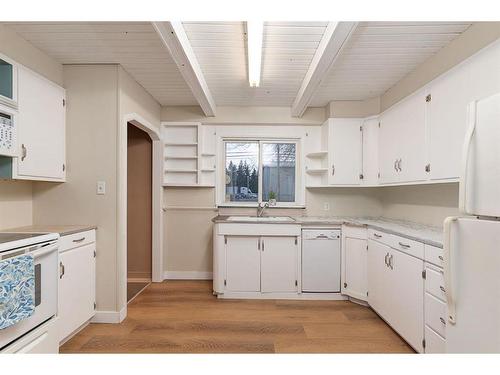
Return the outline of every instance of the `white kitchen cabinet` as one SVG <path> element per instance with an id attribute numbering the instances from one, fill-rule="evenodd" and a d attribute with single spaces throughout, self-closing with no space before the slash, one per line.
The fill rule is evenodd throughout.
<path id="1" fill-rule="evenodd" d="M 414 348 L 419 352 L 423 352 L 424 318 L 423 297 L 424 293 L 423 268 L 423 260 L 396 250 L 386 244 L 369 239 L 368 256 L 368 278 L 369 292 L 368 301 L 371 307 L 385 320 Z"/>
<path id="2" fill-rule="evenodd" d="M 347 118 L 334 118 L 328 120 L 329 133 L 328 136 L 329 144 L 328 146 L 329 160 L 328 181 L 330 185 L 360 185 L 362 180 L 362 129 L 363 119 Z"/>
<path id="3" fill-rule="evenodd" d="M 392 309 L 393 297 L 389 289 L 391 282 L 389 277 L 390 269 L 389 271 L 387 260 L 391 250 L 389 246 L 373 240 L 369 239 L 368 244 L 369 247 L 368 252 L 367 272 L 368 278 L 368 302 L 371 307 L 389 323 L 393 320 L 392 315 Z"/>
<path id="4" fill-rule="evenodd" d="M 373 186 L 378 184 L 379 162 L 379 117 L 365 119 L 362 126 L 362 165 L 363 185 Z"/>
<path id="5" fill-rule="evenodd" d="M 422 276 L 422 272 L 424 267 L 422 260 L 395 250 L 391 250 L 388 262 L 390 271 L 390 288 L 388 291 L 393 299 L 392 304 L 392 318 L 390 322 L 391 326 L 414 348 L 419 352 L 423 352 L 424 303 L 424 281 Z"/>
<path id="6" fill-rule="evenodd" d="M 367 269 L 368 245 L 366 228 L 360 227 L 352 227 L 345 224 L 342 228 L 342 252 L 341 293 L 362 301 L 366 301 L 368 292 Z"/>
<path id="7" fill-rule="evenodd" d="M 58 308 L 58 324 L 59 342 L 63 341 L 80 328 L 94 316 L 95 312 L 95 273 L 96 259 L 95 230 L 79 233 L 62 237 L 60 241 L 59 265 L 60 271 L 59 277 Z"/>
<path id="8" fill-rule="evenodd" d="M 298 247 L 297 237 L 261 237 L 261 292 L 297 292 L 298 288 L 298 283 L 297 266 L 298 262 L 297 255 L 297 245 Z"/>
<path id="9" fill-rule="evenodd" d="M 18 70 L 18 105 L 19 111 L 18 120 L 18 133 L 19 157 L 14 160 L 12 174 L 14 179 L 20 179 L 50 181 L 64 181 L 66 176 L 65 155 L 65 90 L 48 80 L 24 67 L 20 66 Z"/>
<path id="10" fill-rule="evenodd" d="M 468 86 L 470 81 L 470 65 L 466 63 L 461 65 L 432 82 L 430 89 L 428 121 L 428 139 L 429 159 L 428 172 L 431 180 L 457 179 L 460 175 L 460 166 L 462 159 L 462 149 L 465 136 L 467 120 L 467 106 L 473 98 Z"/>
<path id="11" fill-rule="evenodd" d="M 382 114 L 380 124 L 380 137 L 379 152 L 381 183 L 404 183 L 422 181 L 427 178 L 425 168 L 427 163 L 426 142 L 426 103 L 427 89 L 421 89 L 403 100 L 387 110 Z"/>
<path id="12" fill-rule="evenodd" d="M 261 259 L 261 254 L 259 246 L 260 238 L 256 236 L 225 236 L 226 260 L 226 270 L 225 287 L 227 291 L 242 292 L 256 292 L 260 291 L 261 283 L 260 277 Z"/>

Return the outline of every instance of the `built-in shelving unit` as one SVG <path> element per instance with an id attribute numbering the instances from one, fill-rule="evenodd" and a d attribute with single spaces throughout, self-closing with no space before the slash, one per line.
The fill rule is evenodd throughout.
<path id="1" fill-rule="evenodd" d="M 314 129 L 308 129 L 308 133 L 305 139 L 305 180 L 306 188 L 315 187 L 328 186 L 328 170 L 329 172 L 328 163 L 328 132 L 322 127 L 317 127 Z"/>
<path id="2" fill-rule="evenodd" d="M 210 187 L 215 186 L 216 154 L 215 139 L 215 127 L 193 122 L 162 122 L 162 137 L 164 148 L 164 170 L 163 185 L 167 187 Z"/>
<path id="3" fill-rule="evenodd" d="M 308 168 L 310 169 L 306 169 L 306 173 L 309 174 L 323 174 L 327 173 L 328 169 L 326 168 L 320 168 L 314 169 Z"/>

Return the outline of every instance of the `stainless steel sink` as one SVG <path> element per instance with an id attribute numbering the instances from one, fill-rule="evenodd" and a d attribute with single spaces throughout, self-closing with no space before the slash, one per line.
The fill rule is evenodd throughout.
<path id="1" fill-rule="evenodd" d="M 294 222 L 296 221 L 292 218 L 287 216 L 265 216 L 261 217 L 253 216 L 231 216 L 226 220 L 229 221 L 250 222 Z"/>

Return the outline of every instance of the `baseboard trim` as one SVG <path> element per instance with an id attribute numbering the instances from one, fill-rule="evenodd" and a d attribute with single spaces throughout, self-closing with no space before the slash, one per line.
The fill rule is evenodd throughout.
<path id="1" fill-rule="evenodd" d="M 163 275 L 164 280 L 213 280 L 213 272 L 193 271 L 165 271 Z"/>
<path id="2" fill-rule="evenodd" d="M 127 306 L 126 306 L 119 311 L 96 311 L 95 316 L 91 319 L 91 323 L 107 323 L 116 324 L 120 323 L 126 318 L 127 312 Z"/>

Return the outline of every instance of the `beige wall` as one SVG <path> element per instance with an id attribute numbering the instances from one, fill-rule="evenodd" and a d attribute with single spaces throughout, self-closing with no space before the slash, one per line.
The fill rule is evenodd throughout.
<path id="1" fill-rule="evenodd" d="M 32 183 L 29 181 L 0 181 L 0 230 L 21 226 L 30 225 L 32 224 Z"/>
<path id="2" fill-rule="evenodd" d="M 382 216 L 392 218 L 412 221 L 437 226 L 442 226 L 445 218 L 449 216 L 455 216 L 459 214 L 458 207 L 458 197 L 459 183 L 447 183 L 445 184 L 421 185 L 412 186 L 386 187 L 379 188 L 380 197 L 380 201 L 382 205 Z"/>
<path id="3" fill-rule="evenodd" d="M 330 102 L 326 109 L 327 111 L 327 117 L 331 118 L 334 117 L 340 118 L 345 117 L 345 118 L 356 117 L 367 117 L 380 114 L 380 97 L 373 98 L 361 101 L 334 101 Z"/>
<path id="4" fill-rule="evenodd" d="M 64 82 L 67 92 L 67 126 L 66 130 L 67 162 L 67 182 L 63 184 L 34 183 L 33 219 L 35 224 L 97 224 L 97 311 L 118 311 L 126 304 L 126 296 L 121 296 L 118 282 L 124 279 L 121 274 L 126 272 L 126 267 L 122 270 L 120 259 L 127 258 L 117 249 L 118 223 L 117 211 L 118 145 L 118 126 L 123 124 L 121 120 L 124 114 L 135 113 L 159 126 L 160 106 L 117 65 L 69 65 L 64 67 Z M 96 195 L 96 181 L 106 181 L 106 195 Z"/>
<path id="5" fill-rule="evenodd" d="M 34 183 L 33 219 L 35 224 L 97 224 L 97 310 L 115 311 L 117 307 L 116 292 L 117 282 L 116 269 L 117 193 L 116 195 L 117 163 L 116 153 L 117 147 L 117 139 L 118 67 L 114 65 L 73 65 L 64 67 L 64 81 L 67 92 L 66 137 L 67 182 L 63 184 Z M 96 195 L 96 181 L 106 181 L 106 195 Z"/>
<path id="6" fill-rule="evenodd" d="M 500 22 L 478 22 L 474 24 L 460 36 L 443 48 L 436 54 L 428 59 L 396 84 L 381 96 L 381 110 L 383 111 L 410 94 L 461 62 L 489 44 L 500 38 Z"/>
<path id="7" fill-rule="evenodd" d="M 313 124 L 318 125 L 323 123 L 326 119 L 326 112 L 325 108 L 308 108 L 301 118 L 291 117 L 291 107 L 281 107 L 235 106 L 231 107 L 217 106 L 217 116 L 213 117 L 205 117 L 200 107 L 196 106 L 178 106 L 176 107 L 162 107 L 161 117 L 163 121 L 189 121 L 200 122 L 208 124 L 290 124 L 295 125 L 299 124 L 308 125 Z"/>
<path id="8" fill-rule="evenodd" d="M 9 29 L 4 25 L 0 25 L 0 53 L 4 54 L 10 58 L 44 76 L 48 79 L 60 85 L 63 85 L 63 69 L 62 65 L 51 58 L 50 57 L 14 32 Z"/>

